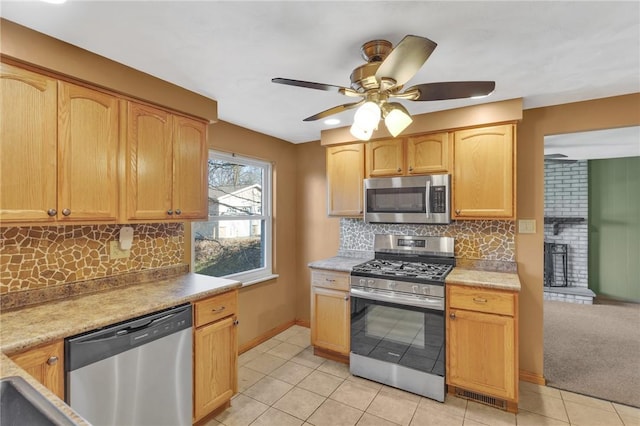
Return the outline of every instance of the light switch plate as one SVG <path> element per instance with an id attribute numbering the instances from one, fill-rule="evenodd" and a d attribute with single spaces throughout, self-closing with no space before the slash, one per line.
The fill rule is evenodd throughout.
<path id="1" fill-rule="evenodd" d="M 518 233 L 523 234 L 535 234 L 536 232 L 536 220 L 534 219 L 522 219 L 518 220 Z"/>
<path id="2" fill-rule="evenodd" d="M 109 255 L 110 259 L 116 259 L 129 258 L 130 254 L 130 250 L 123 250 L 121 249 L 118 241 L 110 241 L 110 251 Z"/>

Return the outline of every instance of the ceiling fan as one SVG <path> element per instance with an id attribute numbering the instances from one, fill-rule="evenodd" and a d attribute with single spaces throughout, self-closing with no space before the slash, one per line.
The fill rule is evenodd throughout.
<path id="1" fill-rule="evenodd" d="M 404 85 L 416 74 L 437 46 L 435 42 L 423 37 L 408 34 L 394 47 L 388 40 L 374 40 L 364 43 L 361 48 L 361 53 L 366 63 L 354 69 L 350 77 L 351 85 L 347 87 L 283 78 L 273 78 L 272 82 L 282 84 L 326 91 L 335 91 L 348 97 L 363 98 L 358 101 L 336 106 L 308 117 L 303 121 L 314 121 L 358 107 L 351 130 L 353 136 L 362 140 L 369 140 L 373 131 L 377 128 L 380 118 L 384 119 L 388 130 L 395 138 L 412 122 L 412 118 L 404 106 L 392 99 L 416 101 L 431 101 L 488 96 L 495 88 L 495 81 L 465 81 L 424 83 L 404 89 Z"/>

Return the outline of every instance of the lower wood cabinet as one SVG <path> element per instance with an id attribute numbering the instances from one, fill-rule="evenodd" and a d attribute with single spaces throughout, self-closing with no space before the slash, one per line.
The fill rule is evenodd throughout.
<path id="1" fill-rule="evenodd" d="M 350 349 L 350 320 L 349 273 L 336 271 L 320 270 L 311 270 L 311 342 L 317 355 L 323 356 L 343 362 L 348 360 Z"/>
<path id="2" fill-rule="evenodd" d="M 194 422 L 201 420 L 218 408 L 228 403 L 233 395 L 237 392 L 237 358 L 238 354 L 237 345 L 237 290 L 228 292 L 195 302 L 194 307 L 194 386 L 193 394 L 194 406 Z"/>
<path id="3" fill-rule="evenodd" d="M 486 402 L 488 396 L 490 403 L 513 412 L 517 412 L 518 392 L 518 352 L 517 341 L 518 317 L 517 313 L 518 295 L 514 292 L 447 284 L 447 320 L 446 324 L 447 336 L 447 381 L 450 393 Z"/>
<path id="4" fill-rule="evenodd" d="M 60 398 L 64 400 L 64 342 L 61 340 L 50 344 L 31 349 L 27 351 L 10 356 L 11 360 L 36 379 Z"/>

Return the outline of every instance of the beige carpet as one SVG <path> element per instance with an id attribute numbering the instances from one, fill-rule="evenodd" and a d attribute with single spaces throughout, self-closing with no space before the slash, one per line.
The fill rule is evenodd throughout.
<path id="1" fill-rule="evenodd" d="M 553 301 L 544 301 L 544 373 L 548 386 L 583 394 L 640 408 L 640 304 L 628 304 L 609 302 L 597 303 L 593 305 L 584 305 Z"/>

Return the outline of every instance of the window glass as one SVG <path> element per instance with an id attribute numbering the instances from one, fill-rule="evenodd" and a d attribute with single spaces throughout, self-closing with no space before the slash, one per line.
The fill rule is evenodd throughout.
<path id="1" fill-rule="evenodd" d="M 192 223 L 193 235 L 193 270 L 197 273 L 221 277 L 230 277 L 246 282 L 271 275 L 271 167 L 269 163 L 246 158 L 213 152 L 209 154 L 208 171 L 208 206 L 209 220 L 205 222 L 196 222 Z"/>

